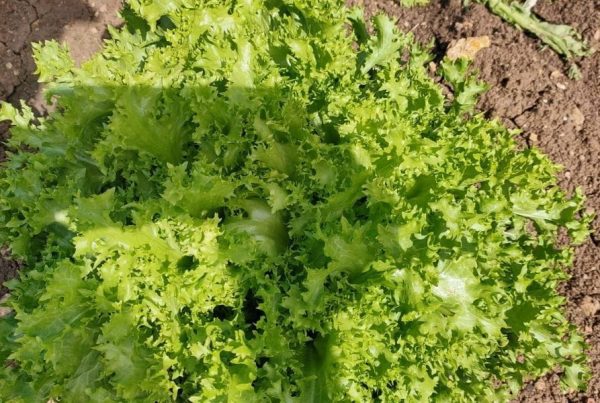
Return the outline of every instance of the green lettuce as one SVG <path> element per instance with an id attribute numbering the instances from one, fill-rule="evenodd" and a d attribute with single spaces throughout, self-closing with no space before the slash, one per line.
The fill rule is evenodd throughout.
<path id="1" fill-rule="evenodd" d="M 563 314 L 564 299 L 555 292 L 573 258 L 572 245 L 584 240 L 591 216 L 583 211 L 583 194 L 566 195 L 557 185 L 557 167 L 535 149 L 521 150 L 504 126 L 472 112 L 476 97 L 485 87 L 469 74 L 465 62 L 445 63 L 441 72 L 455 93 L 450 102 L 424 67 L 431 57 L 383 15 L 374 20 L 376 34 L 370 37 L 360 9 L 348 9 L 338 0 L 130 0 L 123 12 L 125 27 L 113 30 L 102 51 L 78 68 L 70 59 L 68 50 L 53 41 L 35 47 L 38 72 L 57 111 L 40 119 L 28 109 L 2 105 L 0 116 L 13 122 L 9 156 L 0 174 L 0 238 L 27 267 L 9 285 L 12 314 L 0 319 L 0 397 L 11 402 L 188 401 L 192 402 L 463 401 L 508 401 L 527 380 L 561 366 L 565 388 L 582 388 L 588 376 L 583 340 Z"/>

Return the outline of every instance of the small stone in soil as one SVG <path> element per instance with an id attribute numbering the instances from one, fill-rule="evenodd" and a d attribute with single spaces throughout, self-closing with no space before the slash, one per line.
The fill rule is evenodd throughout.
<path id="1" fill-rule="evenodd" d="M 587 317 L 593 317 L 599 310 L 600 312 L 600 301 L 594 299 L 590 296 L 585 296 L 581 303 L 581 309 L 583 312 Z"/>
<path id="2" fill-rule="evenodd" d="M 575 126 L 577 131 L 581 131 L 585 122 L 585 117 L 581 111 L 576 105 L 572 110 L 571 115 L 571 119 L 573 122 Z"/>
<path id="3" fill-rule="evenodd" d="M 540 391 L 542 391 L 546 389 L 547 387 L 547 385 L 544 379 L 539 379 L 539 380 L 535 382 L 535 388 Z"/>

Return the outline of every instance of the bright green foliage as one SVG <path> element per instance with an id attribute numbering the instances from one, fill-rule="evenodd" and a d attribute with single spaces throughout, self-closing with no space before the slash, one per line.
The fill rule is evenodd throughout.
<path id="1" fill-rule="evenodd" d="M 209 402 L 422 402 L 505 401 L 527 380 L 561 365 L 566 387 L 581 388 L 587 376 L 583 341 L 561 313 L 564 300 L 555 291 L 573 257 L 565 237 L 576 243 L 584 239 L 590 217 L 582 213 L 581 193 L 568 197 L 556 186 L 557 167 L 535 149 L 519 150 L 510 133 L 498 123 L 468 114 L 483 86 L 467 76 L 465 63 L 445 64 L 442 73 L 455 92 L 450 103 L 423 67 L 430 58 L 385 17 L 375 18 L 376 35 L 369 37 L 360 10 L 348 10 L 338 0 L 131 0 L 123 30 L 114 29 L 102 52 L 77 69 L 64 49 L 52 42 L 35 48 L 39 72 L 58 108 L 46 119 L 35 119 L 27 108 L 2 107 L 1 116 L 13 120 L 10 157 L 0 175 L 0 237 L 28 266 L 12 283 L 9 303 L 16 314 L 0 320 L 0 357 L 11 362 L 0 373 L 0 396 L 6 402 L 157 402 L 176 401 Z"/>
<path id="2" fill-rule="evenodd" d="M 402 5 L 406 7 L 420 6 L 425 5 L 429 3 L 429 0 L 399 0 Z"/>

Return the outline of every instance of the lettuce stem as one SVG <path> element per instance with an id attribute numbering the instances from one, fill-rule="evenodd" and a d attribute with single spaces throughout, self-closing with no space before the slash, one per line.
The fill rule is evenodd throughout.
<path id="1" fill-rule="evenodd" d="M 567 25 L 553 24 L 543 21 L 530 12 L 532 7 L 536 4 L 537 0 L 533 1 L 529 0 L 523 5 L 513 2 L 509 4 L 501 0 L 477 0 L 489 8 L 491 12 L 497 15 L 504 20 L 519 27 L 520 28 L 533 34 L 556 52 L 568 59 L 578 56 L 585 56 L 590 54 L 590 50 L 587 45 L 581 38 L 580 34 L 571 27 Z"/>

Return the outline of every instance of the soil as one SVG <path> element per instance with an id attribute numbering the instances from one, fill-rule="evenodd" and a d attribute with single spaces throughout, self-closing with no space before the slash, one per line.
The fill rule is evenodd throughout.
<path id="1" fill-rule="evenodd" d="M 600 0 L 541 0 L 533 11 L 550 22 L 569 24 L 577 28 L 588 42 L 599 51 L 592 56 L 576 61 L 582 76 L 578 81 L 567 78 L 570 65 L 549 49 L 543 48 L 538 40 L 505 23 L 478 4 L 463 8 L 460 0 L 432 0 L 431 6 L 409 9 L 400 7 L 395 0 L 351 0 L 353 4 L 362 3 L 370 16 L 382 11 L 397 17 L 400 28 L 412 31 L 420 42 L 433 45 L 433 49 L 439 60 L 453 41 L 463 38 L 488 35 L 492 46 L 477 53 L 475 64 L 482 78 L 491 88 L 479 103 L 479 109 L 491 118 L 501 119 L 508 127 L 522 129 L 521 137 L 525 145 L 539 147 L 556 162 L 565 168 L 561 176 L 562 186 L 570 192 L 579 185 L 588 197 L 588 206 L 600 214 Z M 57 38 L 68 44 L 75 59 L 81 62 L 100 47 L 106 24 L 119 23 L 116 14 L 120 0 L 0 0 L 0 99 L 16 103 L 22 98 L 39 112 L 44 110 L 36 83 L 30 42 Z M 560 393 L 557 374 L 550 375 L 527 385 L 516 402 L 577 402 L 600 403 L 600 217 L 593 223 L 593 233 L 589 240 L 578 249 L 570 281 L 563 285 L 561 291 L 567 298 L 567 314 L 585 336 L 590 346 L 589 353 L 593 376 L 586 393 L 576 393 L 566 396 Z M 0 255 L 0 282 L 14 275 L 16 266 L 3 251 Z"/>

